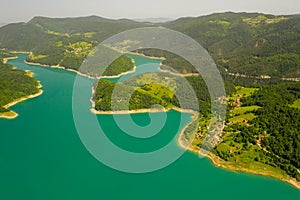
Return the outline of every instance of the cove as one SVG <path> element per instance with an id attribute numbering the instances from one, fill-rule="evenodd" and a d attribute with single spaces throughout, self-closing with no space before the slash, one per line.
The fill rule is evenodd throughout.
<path id="1" fill-rule="evenodd" d="M 288 184 L 272 178 L 229 171 L 214 167 L 208 158 L 201 158 L 190 152 L 185 152 L 182 157 L 164 169 L 150 173 L 142 174 L 133 174 L 116 171 L 104 165 L 93 157 L 85 148 L 78 136 L 73 119 L 72 110 L 72 91 L 76 74 L 60 69 L 47 68 L 25 64 L 24 60 L 27 55 L 20 54 L 18 59 L 8 61 L 19 69 L 31 70 L 43 86 L 44 93 L 39 97 L 27 100 L 10 108 L 19 113 L 19 117 L 13 120 L 0 119 L 0 199 L 20 199 L 24 200 L 43 199 L 48 200 L 60 199 L 64 200 L 69 199 L 106 199 L 110 200 L 117 199 L 149 200 L 158 199 L 209 199 L 236 200 L 240 199 L 247 200 L 259 199 L 264 200 L 268 199 L 277 200 L 287 199 L 300 200 L 300 191 Z M 99 121 L 106 131 L 110 139 L 120 147 L 131 151 L 144 152 L 159 148 L 176 136 L 177 132 L 172 132 L 178 129 L 175 123 L 182 113 L 171 111 L 167 113 L 169 120 L 159 134 L 147 140 L 133 138 L 125 134 L 114 125 L 112 116 L 106 115 L 96 115 Z M 147 113 L 131 115 L 138 124 L 143 125 L 149 123 L 149 117 Z M 90 89 L 82 97 L 84 107 L 90 107 L 89 99 L 91 94 Z M 87 78 L 83 78 L 87 85 L 92 85 L 94 81 Z M 184 114 L 188 124 L 190 115 Z M 175 142 L 173 148 L 179 148 Z M 162 113 L 157 113 L 158 117 Z"/>

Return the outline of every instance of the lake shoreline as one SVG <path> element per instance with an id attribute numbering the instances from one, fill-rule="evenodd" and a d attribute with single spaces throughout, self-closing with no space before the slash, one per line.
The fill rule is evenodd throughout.
<path id="1" fill-rule="evenodd" d="M 166 60 L 166 58 L 164 57 L 158 57 L 152 56 L 148 56 L 142 53 L 134 52 L 128 52 L 128 54 L 131 54 L 141 56 L 147 58 L 158 60 Z"/>
<path id="2" fill-rule="evenodd" d="M 39 92 L 38 92 L 34 94 L 23 97 L 16 100 L 7 104 L 4 106 L 2 106 L 6 109 L 7 109 L 19 103 L 39 96 L 42 95 L 43 91 L 44 90 L 39 89 Z M 0 113 L 0 118 L 10 119 L 14 119 L 19 116 L 19 114 L 15 112 L 10 110 L 10 111 L 4 113 Z M 40 83 L 38 87 L 39 88 L 41 88 L 42 87 Z"/>
<path id="3" fill-rule="evenodd" d="M 93 97 L 95 94 L 95 90 L 93 86 L 92 88 L 92 95 L 90 99 L 91 105 L 92 103 L 92 108 L 89 110 L 94 114 L 130 114 L 147 113 L 152 113 L 163 112 L 167 112 L 171 110 L 174 110 L 179 112 L 193 114 L 193 122 L 196 114 L 197 116 L 198 114 L 198 112 L 193 110 L 188 109 L 184 109 L 176 107 L 168 108 L 160 108 L 162 109 L 154 108 L 141 109 L 133 110 L 129 110 L 111 111 L 99 111 L 95 109 L 95 100 L 94 102 Z"/>
<path id="4" fill-rule="evenodd" d="M 170 71 L 171 70 L 167 70 L 160 68 L 162 67 L 159 67 L 159 71 L 164 73 L 168 73 L 175 76 L 185 77 L 196 76 L 200 76 L 200 74 L 196 73 L 192 73 L 182 74 Z"/>
<path id="5" fill-rule="evenodd" d="M 50 68 L 54 68 L 61 69 L 68 71 L 73 72 L 83 77 L 89 78 L 90 79 L 94 79 L 109 78 L 118 78 L 124 75 L 134 73 L 136 70 L 136 65 L 134 65 L 133 69 L 129 71 L 123 72 L 117 75 L 107 76 L 98 76 L 96 77 L 85 74 L 77 70 L 64 67 L 65 66 L 55 65 L 50 65 L 44 64 L 33 62 L 28 61 L 25 59 L 24 61 L 26 64 L 38 66 Z M 133 64 L 135 62 L 133 58 L 132 60 Z"/>
<path id="6" fill-rule="evenodd" d="M 19 116 L 18 115 L 16 112 L 12 111 L 8 111 L 6 112 L 0 113 L 0 118 L 7 119 L 14 119 Z"/>
<path id="7" fill-rule="evenodd" d="M 3 106 L 6 109 L 8 109 L 13 106 L 19 103 L 27 100 L 28 99 L 34 98 L 39 96 L 42 95 L 43 91 L 42 89 L 41 91 L 42 86 L 40 82 L 38 82 L 38 86 L 35 88 L 39 89 L 37 93 L 25 96 L 15 100 L 15 101 L 9 103 Z M 0 113 L 0 118 L 9 119 L 14 119 L 18 117 L 19 115 L 19 114 L 13 111 L 9 110 L 9 111 L 2 113 Z M 15 57 L 11 57 L 5 58 L 4 57 L 3 62 L 5 65 L 8 61 L 9 60 L 13 60 L 18 58 L 18 56 L 13 56 Z M 23 70 L 25 71 L 27 76 L 32 77 L 33 77 L 34 73 L 32 71 L 28 70 Z M 20 53 L 28 54 L 27 52 L 22 52 Z M 18 53 L 20 52 L 12 52 L 14 53 Z"/>
<path id="8" fill-rule="evenodd" d="M 216 167 L 228 170 L 234 172 L 241 172 L 256 175 L 260 175 L 262 176 L 274 178 L 280 181 L 282 181 L 288 183 L 296 188 L 300 190 L 300 182 L 298 182 L 294 179 L 288 179 L 280 177 L 277 176 L 271 173 L 266 172 L 264 173 L 255 171 L 255 170 L 239 166 L 236 166 L 238 167 L 232 165 L 228 162 L 223 160 L 218 156 L 212 153 L 202 149 L 196 148 L 191 145 L 186 146 L 182 138 L 183 136 L 183 132 L 181 132 L 178 138 L 178 145 L 182 148 L 198 155 L 202 157 L 205 157 L 209 159 L 215 167 Z"/>
<path id="9" fill-rule="evenodd" d="M 214 166 L 235 172 L 243 172 L 252 174 L 265 176 L 274 178 L 278 180 L 286 182 L 300 190 L 300 183 L 293 179 L 283 179 L 274 175 L 270 173 L 258 173 L 254 170 L 246 168 L 240 167 L 236 167 L 225 161 L 216 155 L 210 152 L 201 151 L 191 145 L 187 146 L 183 143 L 182 138 L 184 135 L 183 131 L 187 128 L 190 123 L 184 127 L 178 137 L 178 145 L 182 148 L 189 151 L 208 158 L 210 159 Z M 186 110 L 178 108 L 158 109 L 142 109 L 130 111 L 99 111 L 95 110 L 94 106 L 89 110 L 95 114 L 132 114 L 145 113 L 166 112 L 172 110 L 177 110 L 175 111 L 193 114 L 198 113 L 192 110 Z M 77 74 L 91 79 L 95 79 L 96 78 L 81 73 L 81 72 L 60 66 L 53 66 L 45 65 L 38 63 L 34 63 L 24 60 L 25 63 L 32 65 L 36 65 L 44 67 L 58 68 L 77 73 Z M 20 100 L 16 100 L 13 105 L 20 102 L 25 100 L 31 98 L 41 95 L 42 91 L 37 95 L 31 95 L 25 98 L 21 98 Z M 12 119 L 18 116 L 18 115 L 12 118 L 7 115 L 8 119 Z M 136 55 L 144 56 L 143 54 L 135 53 Z M 108 76 L 104 78 L 114 78 L 116 77 Z M 195 120 L 195 114 L 193 118 L 194 119 L 191 123 Z M 122 74 L 119 74 L 118 77 L 122 76 Z M 165 72 L 171 73 L 169 70 Z M 13 58 L 8 59 L 15 59 L 15 57 L 11 57 Z M 94 103 L 92 100 L 91 98 L 91 102 Z M 155 59 L 160 59 L 159 57 Z M 123 73 L 128 73 L 127 71 Z M 0 117 L 4 118 L 1 115 Z M 173 74 L 176 75 L 178 74 Z"/>
<path id="10" fill-rule="evenodd" d="M 3 64 L 7 64 L 8 60 L 11 60 L 19 58 L 17 57 L 19 56 L 15 56 L 11 57 L 3 58 Z"/>
<path id="11" fill-rule="evenodd" d="M 128 110 L 112 111 L 99 111 L 92 108 L 89 110 L 94 114 L 129 114 L 146 113 L 152 113 L 163 112 L 167 112 L 171 110 L 173 110 L 184 113 L 192 114 L 196 114 L 198 112 L 191 110 L 183 109 L 175 107 L 171 107 L 173 108 L 161 109 L 156 109 L 152 108 L 146 109 Z"/>
<path id="12" fill-rule="evenodd" d="M 55 65 L 50 65 L 38 63 L 36 62 L 28 61 L 25 59 L 24 61 L 26 64 L 44 67 L 55 68 L 62 69 L 76 73 L 81 76 L 86 77 L 92 79 L 111 78 L 120 78 L 121 76 L 134 73 L 136 70 L 136 66 L 135 64 L 133 69 L 129 71 L 123 72 L 117 75 L 105 76 L 98 76 L 96 77 L 85 74 L 77 70 L 72 69 L 64 67 L 65 66 Z M 161 62 L 159 67 L 158 68 L 159 71 L 163 73 L 168 73 L 175 76 L 186 77 L 195 76 L 199 76 L 199 74 L 198 73 L 194 73 L 182 74 L 173 72 L 169 70 L 165 70 L 161 68 L 162 62 Z M 159 60 L 166 60 L 166 58 L 162 57 L 158 57 L 148 56 L 141 53 L 131 52 L 127 53 L 129 54 L 141 56 L 147 58 Z M 10 59 L 16 59 L 17 57 L 18 56 L 9 58 Z M 132 62 L 135 63 L 135 61 L 136 60 L 132 59 Z M 23 54 L 31 54 L 27 52 Z"/>
<path id="13" fill-rule="evenodd" d="M 30 62 L 25 59 L 24 62 L 29 65 L 39 66 L 41 67 L 52 68 L 61 69 L 72 72 L 77 73 L 78 75 L 92 79 L 96 79 L 96 78 L 82 73 L 76 70 L 67 68 L 59 65 L 50 65 L 33 62 Z"/>

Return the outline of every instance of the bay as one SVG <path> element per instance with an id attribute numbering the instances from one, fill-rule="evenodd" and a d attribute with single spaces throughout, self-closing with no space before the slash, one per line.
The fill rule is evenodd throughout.
<path id="1" fill-rule="evenodd" d="M 233 172 L 215 167 L 208 158 L 201 158 L 190 152 L 186 152 L 176 161 L 167 167 L 151 173 L 139 174 L 124 173 L 110 168 L 95 159 L 87 150 L 78 136 L 72 113 L 72 89 L 77 74 L 60 69 L 47 68 L 25 64 L 23 61 L 27 56 L 21 53 L 18 59 L 8 61 L 19 69 L 31 70 L 34 74 L 35 78 L 41 81 L 44 93 L 39 97 L 27 100 L 10 108 L 18 113 L 19 117 L 13 120 L 0 119 L 0 199 L 6 200 L 15 199 L 29 200 L 40 199 L 48 200 L 53 199 L 110 199 L 141 199 L 145 200 L 160 199 L 213 199 L 233 200 L 238 199 L 249 200 L 256 199 L 260 200 L 270 199 L 275 200 L 279 199 L 300 200 L 300 191 L 289 184 L 267 177 Z M 159 134 L 146 140 L 130 137 L 115 126 L 112 115 L 97 115 L 99 122 L 106 131 L 107 136 L 117 145 L 130 151 L 145 152 L 160 148 L 176 136 L 178 127 L 175 123 L 183 114 L 187 124 L 190 120 L 190 115 L 170 110 L 167 114 L 168 119 L 164 127 Z M 141 125 L 149 124 L 149 113 L 131 115 L 133 120 Z M 85 107 L 90 107 L 89 99 L 92 91 L 83 94 L 82 103 Z M 83 78 L 87 85 L 92 85 L 94 81 L 87 78 Z M 164 113 L 156 113 L 157 118 Z M 174 143 L 174 148 L 180 148 Z"/>

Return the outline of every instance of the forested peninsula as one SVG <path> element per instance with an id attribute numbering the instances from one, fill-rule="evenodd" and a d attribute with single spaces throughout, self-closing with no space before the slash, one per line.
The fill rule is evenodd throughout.
<path id="1" fill-rule="evenodd" d="M 28 71 L 19 70 L 14 67 L 10 65 L 6 64 L 7 59 L 15 58 L 17 56 L 14 54 L 9 52 L 1 51 L 0 54 L 0 118 L 12 119 L 18 116 L 18 114 L 8 108 L 14 105 L 29 98 L 33 98 L 42 94 L 41 86 L 39 82 L 32 77 L 32 73 Z"/>
<path id="2" fill-rule="evenodd" d="M 199 42 L 210 54 L 217 64 L 225 83 L 227 97 L 219 97 L 227 103 L 227 115 L 225 120 L 211 115 L 211 104 L 210 97 L 205 84 L 201 77 L 186 60 L 169 52 L 153 49 L 144 49 L 135 51 L 148 56 L 165 57 L 160 68 L 165 73 L 160 75 L 153 73 L 143 75 L 118 83 L 125 96 L 117 100 L 122 102 L 128 93 L 132 91 L 128 107 L 115 107 L 116 111 L 150 109 L 154 105 L 161 105 L 160 109 L 180 108 L 176 92 L 185 90 L 176 75 L 184 75 L 196 94 L 199 108 L 187 108 L 198 112 L 199 123 L 194 122 L 184 129 L 179 138 L 179 143 L 182 147 L 198 153 L 204 152 L 211 150 L 207 155 L 218 166 L 236 171 L 242 171 L 269 176 L 288 182 L 300 189 L 300 166 L 299 162 L 300 142 L 300 102 L 300 65 L 300 15 L 282 16 L 267 15 L 258 13 L 220 13 L 196 18 L 182 18 L 162 24 L 153 24 L 136 22 L 131 20 L 110 20 L 94 16 L 77 18 L 59 19 L 36 17 L 27 23 L 13 24 L 0 28 L 0 48 L 12 51 L 24 51 L 31 52 L 26 61 L 52 66 L 58 66 L 77 71 L 88 54 L 94 50 L 97 45 L 110 36 L 129 29 L 148 26 L 161 26 L 182 32 Z M 1 76 L 6 73 L 0 80 L 4 81 L 0 86 L 5 86 L 11 93 L 0 92 L 6 98 L 1 98 L 0 106 L 3 113 L 9 111 L 5 107 L 8 103 L 29 95 L 38 93 L 38 82 L 23 71 L 17 70 L 1 62 Z M 116 83 L 106 80 L 100 80 L 98 84 L 94 86 L 94 94 L 92 98 L 94 105 L 93 110 L 101 112 L 112 112 L 111 101 Z M 134 69 L 134 62 L 125 55 L 115 61 L 104 73 L 108 76 L 115 76 Z M 14 77 L 21 80 L 22 87 L 9 82 Z M 196 137 L 191 146 L 186 145 L 192 136 Z M 167 85 L 154 84 L 155 80 Z M 126 45 L 136 41 L 124 41 Z M 212 118 L 213 126 L 209 126 Z M 215 126 L 223 129 L 214 129 Z M 153 83 L 148 82 L 153 79 Z"/>

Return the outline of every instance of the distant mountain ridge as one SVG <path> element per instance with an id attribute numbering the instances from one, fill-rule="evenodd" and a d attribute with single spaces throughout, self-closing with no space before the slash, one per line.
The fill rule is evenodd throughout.
<path id="1" fill-rule="evenodd" d="M 211 55 L 221 70 L 233 74 L 242 74 L 246 76 L 256 76 L 286 78 L 300 78 L 300 15 L 277 16 L 258 13 L 240 13 L 226 12 L 197 17 L 186 17 L 163 23 L 156 24 L 125 19 L 108 19 L 96 16 L 69 18 L 57 18 L 35 17 L 27 23 L 22 23 L 10 24 L 0 28 L 0 47 L 9 50 L 34 52 L 29 61 L 52 65 L 60 64 L 69 68 L 78 69 L 82 61 L 92 48 L 107 38 L 120 32 L 134 28 L 154 26 L 158 25 L 178 31 L 188 35 L 200 43 Z M 83 52 L 77 52 L 79 48 Z"/>
<path id="2" fill-rule="evenodd" d="M 158 18 L 144 18 L 132 19 L 135 21 L 139 22 L 143 22 L 158 23 L 163 23 L 172 21 L 174 20 L 170 18 L 160 17 Z"/>

